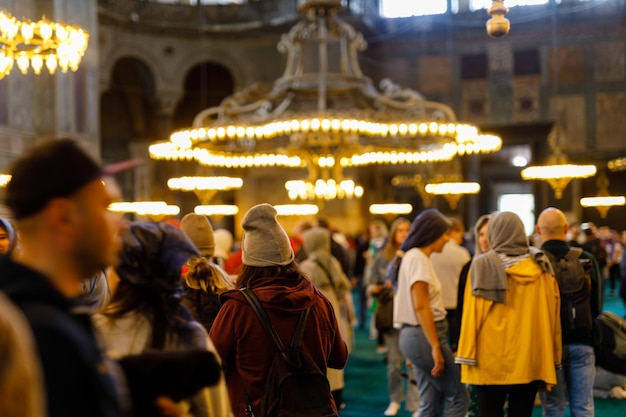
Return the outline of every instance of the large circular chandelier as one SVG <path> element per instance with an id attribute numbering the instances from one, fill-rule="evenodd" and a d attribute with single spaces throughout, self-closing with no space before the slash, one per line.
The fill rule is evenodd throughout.
<path id="1" fill-rule="evenodd" d="M 76 71 L 86 51 L 89 37 L 88 32 L 77 26 L 49 21 L 45 17 L 35 23 L 29 20 L 20 21 L 5 11 L 0 11 L 0 78 L 4 77 L 10 73 L 14 65 L 17 65 L 21 73 L 26 74 L 31 67 L 35 74 L 40 74 L 44 66 L 50 74 L 54 74 L 59 67 L 64 74 L 69 70 Z"/>
<path id="2" fill-rule="evenodd" d="M 225 99 L 219 106 L 206 109 L 196 116 L 191 127 L 174 131 L 168 139 L 150 145 L 150 154 L 153 159 L 172 160 L 196 160 L 200 165 L 233 168 L 278 166 L 309 169 L 308 182 L 314 184 L 318 179 L 327 184 L 332 179 L 337 185 L 346 179 L 341 175 L 344 168 L 380 164 L 416 164 L 451 160 L 458 155 L 495 152 L 501 148 L 502 141 L 498 136 L 481 133 L 476 126 L 458 122 L 452 109 L 444 104 L 429 101 L 416 91 L 398 86 L 389 80 L 383 80 L 378 91 L 360 69 L 357 56 L 367 45 L 361 33 L 338 17 L 337 13 L 342 7 L 340 0 L 301 0 L 300 9 L 305 15 L 278 43 L 279 51 L 288 55 L 284 74 L 269 87 L 255 84 Z"/>

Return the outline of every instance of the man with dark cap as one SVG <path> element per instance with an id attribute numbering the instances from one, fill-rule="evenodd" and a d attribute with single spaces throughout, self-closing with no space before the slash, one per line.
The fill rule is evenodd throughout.
<path id="1" fill-rule="evenodd" d="M 0 287 L 22 312 L 31 328 L 43 370 L 48 415 L 55 417 L 116 417 L 129 415 L 130 410 L 125 392 L 125 385 L 116 365 L 105 356 L 96 342 L 90 316 L 73 312 L 74 301 L 82 295 L 81 282 L 103 268 L 115 263 L 119 246 L 118 232 L 122 226 L 121 219 L 108 210 L 111 198 L 100 167 L 71 139 L 60 139 L 43 143 L 15 162 L 6 191 L 6 203 L 13 214 L 20 237 L 21 250 L 0 262 Z M 166 401 L 165 408 L 175 408 L 174 404 Z"/>

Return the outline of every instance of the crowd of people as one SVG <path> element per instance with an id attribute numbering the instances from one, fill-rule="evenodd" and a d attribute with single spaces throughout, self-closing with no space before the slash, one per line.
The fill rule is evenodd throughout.
<path id="1" fill-rule="evenodd" d="M 37 147 L 14 163 L 5 197 L 12 219 L 0 218 L 0 344 L 4 353 L 0 361 L 0 402 L 3 416 L 103 416 L 251 417 L 263 410 L 267 382 L 276 353 L 272 336 L 289 346 L 295 329 L 302 329 L 301 348 L 327 377 L 332 416 L 349 406 L 343 393 L 349 382 L 343 371 L 355 347 L 354 332 L 361 330 L 377 341 L 377 353 L 386 358 L 389 405 L 379 413 L 395 417 L 403 407 L 415 416 L 529 416 L 538 401 L 546 416 L 564 416 L 567 406 L 572 417 L 594 416 L 594 395 L 615 398 L 626 398 L 624 375 L 597 366 L 595 352 L 601 338 L 594 320 L 602 313 L 603 297 L 621 297 L 626 306 L 626 234 L 588 223 L 570 225 L 562 210 L 547 207 L 538 217 L 534 236 L 528 237 L 520 218 L 512 212 L 495 212 L 479 217 L 470 233 L 458 218 L 447 217 L 435 209 L 424 209 L 411 221 L 401 216 L 390 224 L 375 219 L 359 238 L 347 239 L 323 218 L 301 224 L 291 237 L 279 222 L 273 205 L 261 202 L 243 216 L 241 241 L 235 245 L 231 231 L 213 228 L 209 218 L 190 212 L 176 225 L 165 222 L 130 222 L 107 209 L 116 196 L 112 178 L 72 139 L 58 139 Z M 248 293 L 252 292 L 276 330 L 274 337 L 262 325 Z"/>

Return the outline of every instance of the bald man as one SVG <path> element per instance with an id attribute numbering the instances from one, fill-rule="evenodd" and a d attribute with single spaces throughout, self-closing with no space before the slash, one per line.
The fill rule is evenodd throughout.
<path id="1" fill-rule="evenodd" d="M 595 375 L 594 332 L 592 328 L 576 328 L 570 331 L 571 325 L 565 322 L 562 313 L 563 345 L 563 367 L 557 371 L 557 385 L 549 392 L 540 394 L 543 410 L 543 415 L 547 417 L 564 417 L 567 398 L 569 397 L 570 417 L 590 417 L 594 416 L 593 386 Z M 586 284 L 589 290 L 587 294 L 591 315 L 594 320 L 601 311 L 601 282 L 599 269 L 596 261 L 591 253 L 583 251 L 579 248 L 573 249 L 581 252 L 570 252 L 570 247 L 566 240 L 566 236 L 569 226 L 567 219 L 562 211 L 553 207 L 544 210 L 537 219 L 536 231 L 541 240 L 541 249 L 549 255 L 558 277 L 559 267 L 556 262 L 567 255 L 572 257 L 576 256 L 584 262 L 588 260 L 590 264 L 589 271 L 590 282 Z M 568 296 L 562 293 L 562 304 L 570 302 Z M 582 279 L 588 280 L 581 269 L 571 269 L 580 273 Z"/>

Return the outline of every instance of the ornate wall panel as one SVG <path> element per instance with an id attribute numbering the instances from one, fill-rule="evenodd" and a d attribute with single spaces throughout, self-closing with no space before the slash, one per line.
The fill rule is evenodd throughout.
<path id="1" fill-rule="evenodd" d="M 565 95 L 559 96 L 551 97 L 549 101 L 549 115 L 561 128 L 566 138 L 567 144 L 564 149 L 565 153 L 576 152 L 580 152 L 586 150 L 587 136 L 586 104 L 584 95 Z"/>
<path id="2" fill-rule="evenodd" d="M 566 46 L 562 47 L 548 48 L 548 76 L 550 83 L 561 84 L 580 83 L 585 82 L 585 73 L 584 50 L 582 46 Z"/>
<path id="3" fill-rule="evenodd" d="M 462 107 L 459 117 L 462 120 L 477 124 L 489 124 L 491 120 L 490 100 L 488 80 L 476 80 L 474 81 L 464 81 L 462 84 Z"/>
<path id="4" fill-rule="evenodd" d="M 417 91 L 424 93 L 436 93 L 447 92 L 452 89 L 453 83 L 453 58 L 450 56 L 424 56 L 417 59 Z"/>
<path id="5" fill-rule="evenodd" d="M 594 73 L 595 81 L 618 81 L 626 79 L 626 42 L 605 42 L 594 45 Z"/>
<path id="6" fill-rule="evenodd" d="M 513 109 L 513 120 L 515 123 L 519 123 L 539 121 L 541 117 L 540 110 L 540 77 L 536 76 L 530 77 L 518 77 L 514 79 L 513 86 L 513 98 L 514 102 Z"/>
<path id="7" fill-rule="evenodd" d="M 624 148 L 626 141 L 626 93 L 601 93 L 596 95 L 596 148 L 600 150 L 619 150 Z"/>

